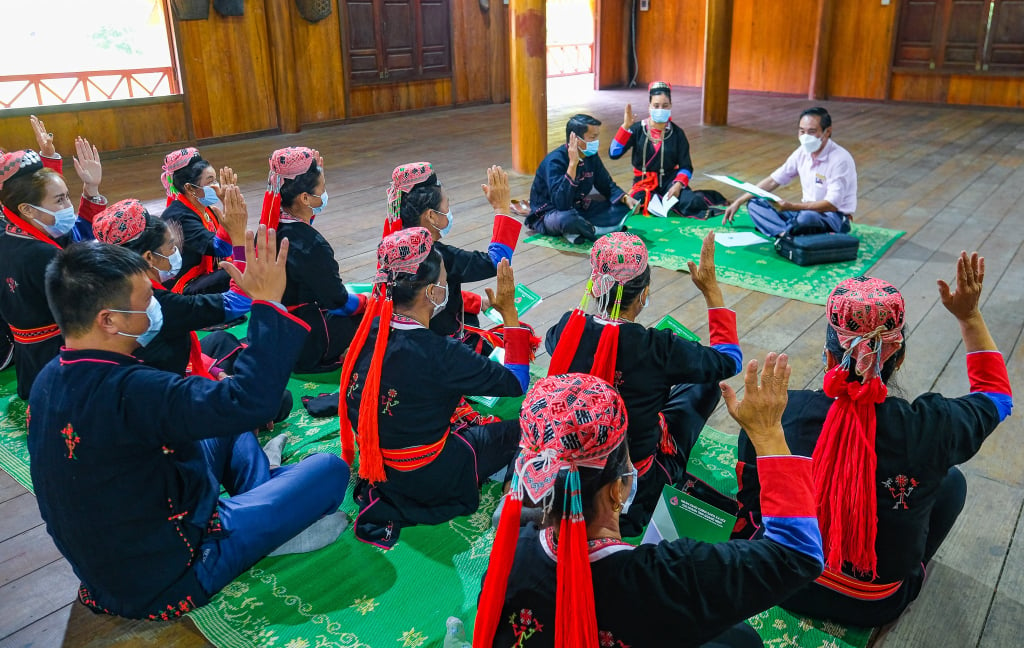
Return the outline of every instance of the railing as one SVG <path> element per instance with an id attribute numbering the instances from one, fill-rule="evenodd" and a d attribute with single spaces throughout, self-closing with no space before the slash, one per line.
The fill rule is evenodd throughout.
<path id="1" fill-rule="evenodd" d="M 557 77 L 593 73 L 593 43 L 584 43 L 582 44 L 569 44 L 551 45 L 547 47 L 547 77 Z"/>
<path id="2" fill-rule="evenodd" d="M 178 94 L 180 89 L 172 67 L 160 67 L 122 70 L 109 70 L 0 76 L 0 108 L 39 106 Z"/>

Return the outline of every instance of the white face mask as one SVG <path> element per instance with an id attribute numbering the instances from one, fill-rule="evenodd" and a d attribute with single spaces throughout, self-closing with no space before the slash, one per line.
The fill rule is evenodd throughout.
<path id="1" fill-rule="evenodd" d="M 435 316 L 445 308 L 449 299 L 449 289 L 447 285 L 433 284 L 431 285 L 444 289 L 445 295 L 443 299 L 440 303 L 434 302 L 430 295 L 430 286 L 427 287 L 426 292 L 427 299 L 434 307 L 431 317 Z"/>
<path id="2" fill-rule="evenodd" d="M 170 269 L 168 270 L 153 267 L 158 270 L 160 281 L 165 282 L 176 276 L 180 272 L 182 264 L 182 257 L 179 250 L 176 246 L 172 255 L 166 256 L 162 255 L 154 251 L 153 254 L 166 260 L 170 263 Z"/>
<path id="3" fill-rule="evenodd" d="M 650 111 L 651 120 L 656 123 L 665 123 L 669 121 L 671 114 L 671 109 L 665 108 L 651 108 Z"/>
<path id="4" fill-rule="evenodd" d="M 645 309 L 649 306 L 650 302 L 650 294 L 648 290 L 648 292 L 641 303 L 641 308 Z"/>
<path id="5" fill-rule="evenodd" d="M 814 154 L 821 146 L 822 140 L 814 135 L 807 134 L 801 134 L 798 138 L 801 145 L 806 152 Z"/>
<path id="6" fill-rule="evenodd" d="M 77 217 L 73 207 L 68 207 L 54 212 L 38 206 L 32 205 L 32 207 L 53 217 L 56 221 L 52 225 L 44 223 L 38 219 L 32 218 L 43 230 L 53 238 L 58 238 L 65 235 L 73 229 L 77 221 Z"/>

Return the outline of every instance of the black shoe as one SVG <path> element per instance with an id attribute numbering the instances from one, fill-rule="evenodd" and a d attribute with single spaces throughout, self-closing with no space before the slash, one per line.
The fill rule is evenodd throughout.
<path id="1" fill-rule="evenodd" d="M 247 321 L 247 316 L 243 315 L 231 321 L 213 325 L 200 330 L 208 332 L 224 330 L 232 328 L 238 325 L 243 324 Z"/>
<path id="2" fill-rule="evenodd" d="M 393 548 L 398 541 L 401 527 L 390 520 L 384 524 L 377 524 L 361 520 L 357 517 L 354 528 L 354 533 L 357 539 L 365 543 L 373 545 L 386 550 Z"/>

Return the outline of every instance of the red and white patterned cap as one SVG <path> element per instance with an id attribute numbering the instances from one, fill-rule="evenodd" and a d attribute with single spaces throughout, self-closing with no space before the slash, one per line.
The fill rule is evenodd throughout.
<path id="1" fill-rule="evenodd" d="M 118 202 L 110 206 L 93 219 L 93 232 L 96 240 L 106 244 L 122 245 L 139 237 L 145 231 L 148 212 L 139 200 L 130 198 Z"/>
<path id="2" fill-rule="evenodd" d="M 883 365 L 902 345 L 905 310 L 905 302 L 898 289 L 886 281 L 872 277 L 861 276 L 845 280 L 836 286 L 827 299 L 826 312 L 829 323 L 837 333 L 840 344 L 855 362 L 857 374 L 868 380 L 877 374 L 877 368 Z"/>
<path id="3" fill-rule="evenodd" d="M 670 84 L 664 81 L 654 81 L 649 84 L 648 89 L 650 94 L 656 91 L 666 91 L 671 93 L 671 88 Z"/>
<path id="4" fill-rule="evenodd" d="M 648 254 L 645 244 L 638 236 L 624 232 L 615 232 L 599 238 L 592 247 L 591 258 L 592 273 L 590 278 L 593 282 L 592 294 L 597 297 L 608 293 L 616 283 L 624 284 L 642 274 L 648 268 Z"/>
<path id="5" fill-rule="evenodd" d="M 269 160 L 271 175 L 281 179 L 293 179 L 308 171 L 317 158 L 314 151 L 307 147 L 286 147 L 273 152 Z"/>
<path id="6" fill-rule="evenodd" d="M 398 274 L 416 274 L 420 266 L 429 255 L 433 247 L 433 241 L 428 229 L 421 227 L 415 227 L 395 232 L 383 238 L 378 247 L 378 270 L 373 283 L 391 283 Z"/>
<path id="7" fill-rule="evenodd" d="M 163 172 L 161 176 L 161 181 L 168 197 L 172 197 L 178 188 L 173 187 L 171 180 L 174 172 L 186 167 L 195 158 L 200 156 L 199 150 L 194 147 L 188 147 L 171 152 L 165 156 L 162 168 Z"/>
<path id="8" fill-rule="evenodd" d="M 0 188 L 2 188 L 4 182 L 24 173 L 31 173 L 43 168 L 42 160 L 38 153 L 30 149 L 2 153 L 0 156 Z"/>
<path id="9" fill-rule="evenodd" d="M 387 190 L 387 221 L 385 225 L 385 235 L 400 229 L 401 195 L 408 192 L 414 187 L 429 178 L 434 172 L 432 165 L 428 162 L 414 162 L 398 166 L 393 170 L 391 182 Z"/>
<path id="10" fill-rule="evenodd" d="M 521 486 L 534 502 L 541 502 L 553 489 L 560 469 L 574 467 L 604 468 L 609 455 L 624 441 L 628 422 L 626 409 L 619 393 L 605 381 L 588 374 L 571 373 L 545 377 L 532 387 L 524 400 L 520 415 L 521 436 L 520 441 L 521 452 L 516 462 L 516 470 Z"/>

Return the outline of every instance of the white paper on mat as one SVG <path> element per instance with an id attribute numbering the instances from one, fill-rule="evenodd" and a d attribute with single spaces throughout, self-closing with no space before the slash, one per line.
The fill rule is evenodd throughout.
<path id="1" fill-rule="evenodd" d="M 648 206 L 648 210 L 650 214 L 664 218 L 668 217 L 670 209 L 678 202 L 678 198 L 674 196 L 663 199 L 658 194 L 652 194 Z"/>
<path id="2" fill-rule="evenodd" d="M 707 177 L 742 190 L 762 198 L 775 202 L 783 202 L 780 197 L 768 191 L 748 182 L 743 181 L 731 176 L 716 174 L 705 174 Z"/>
<path id="3" fill-rule="evenodd" d="M 754 245 L 770 242 L 768 240 L 752 232 L 715 232 L 715 242 L 727 247 L 734 247 Z"/>

